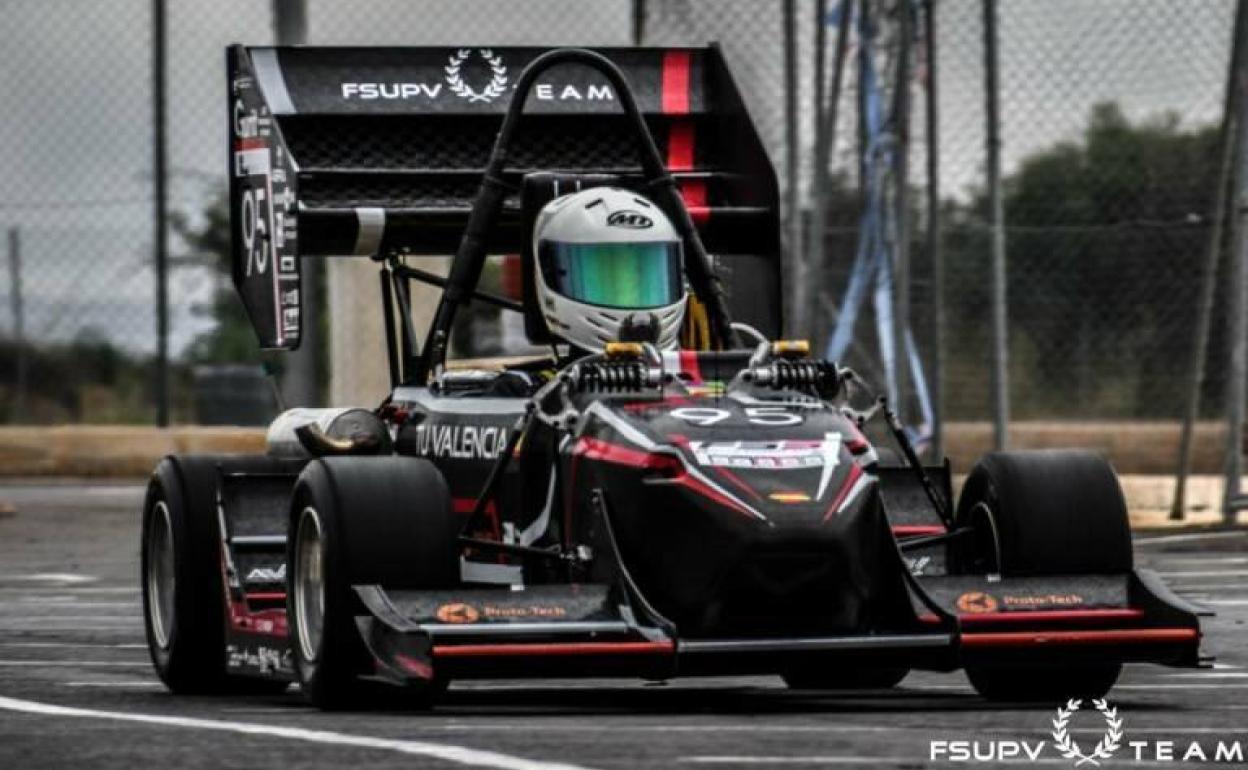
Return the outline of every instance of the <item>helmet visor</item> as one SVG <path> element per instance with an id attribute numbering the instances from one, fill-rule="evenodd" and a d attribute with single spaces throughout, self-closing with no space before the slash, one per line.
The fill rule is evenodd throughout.
<path id="1" fill-rule="evenodd" d="M 542 241 L 538 247 L 543 277 L 550 289 L 576 302 L 614 308 L 629 309 L 657 308 L 674 304 L 683 296 L 681 245 L 673 242 L 627 243 L 571 243 Z"/>

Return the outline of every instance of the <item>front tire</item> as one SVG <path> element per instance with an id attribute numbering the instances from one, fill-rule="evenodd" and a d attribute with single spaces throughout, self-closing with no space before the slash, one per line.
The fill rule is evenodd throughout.
<path id="1" fill-rule="evenodd" d="M 781 676 L 788 687 L 795 690 L 867 690 L 890 689 L 897 686 L 909 674 L 910 669 L 903 667 L 888 667 L 886 668 L 852 668 L 833 671 L 811 671 L 807 670 L 787 672 Z"/>
<path id="2" fill-rule="evenodd" d="M 1102 698 L 1112 689 L 1121 672 L 1122 663 L 1109 663 L 1060 667 L 992 666 L 967 666 L 966 676 L 978 694 L 991 701 L 1010 702 L 1035 702 L 1056 703 L 1072 698 Z"/>
<path id="3" fill-rule="evenodd" d="M 431 463 L 417 458 L 395 457 L 332 457 L 312 461 L 300 475 L 292 499 L 288 562 L 290 566 L 288 613 L 296 672 L 306 697 L 316 706 L 330 710 L 362 705 L 376 690 L 373 682 L 363 679 L 372 673 L 373 661 L 354 619 L 366 613 L 351 586 L 376 584 L 391 589 L 433 589 L 453 586 L 458 574 L 455 525 L 450 495 L 442 476 Z M 408 703 L 426 706 L 443 684 L 436 680 L 411 682 Z"/>
<path id="4" fill-rule="evenodd" d="M 964 574 L 999 574 L 1004 577 L 1125 574 L 1134 567 L 1128 512 L 1117 478 L 1110 464 L 1098 455 L 1086 451 L 1050 450 L 1029 452 L 1003 452 L 986 455 L 973 469 L 963 488 L 955 519 L 957 527 L 971 527 L 975 534 L 960 540 L 951 555 L 952 566 Z M 987 699 L 999 701 L 1050 701 L 1074 697 L 1102 697 L 1112 688 L 1122 670 L 1120 661 L 1072 665 L 968 664 L 965 671 L 974 689 Z"/>
<path id="5" fill-rule="evenodd" d="M 277 693 L 287 688 L 288 682 L 228 675 L 225 663 L 225 616 L 220 534 L 215 507 L 220 463 L 264 463 L 266 458 L 219 458 L 204 456 L 169 456 L 160 461 L 149 482 L 142 516 L 141 579 L 146 638 L 153 666 L 165 686 L 175 694 L 214 694 Z"/>

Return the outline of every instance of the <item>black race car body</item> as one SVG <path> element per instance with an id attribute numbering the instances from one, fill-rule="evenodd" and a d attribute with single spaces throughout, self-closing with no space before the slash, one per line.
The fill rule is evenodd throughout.
<path id="1" fill-rule="evenodd" d="M 522 676 L 586 673 L 663 678 L 686 674 L 783 673 L 804 667 L 898 666 L 947 670 L 977 662 L 1110 660 L 1192 665 L 1200 663 L 1198 609 L 1176 598 L 1150 573 L 1003 576 L 952 570 L 949 534 L 912 469 L 881 459 L 855 420 L 837 404 L 794 391 L 763 392 L 700 379 L 707 368 L 732 380 L 745 356 L 714 353 L 665 355 L 683 385 L 647 393 L 589 391 L 572 399 L 579 417 L 566 427 L 532 424 L 475 521 L 470 520 L 493 470 L 525 422 L 527 398 L 438 393 L 438 388 L 398 388 L 386 409 L 396 452 L 430 460 L 446 478 L 459 525 L 472 537 L 459 562 L 459 585 L 431 590 L 391 589 L 384 585 L 354 585 L 362 613 L 357 620 L 380 675 L 399 683 L 427 677 Z M 227 559 L 227 574 L 241 577 L 237 601 L 231 601 L 230 666 L 241 672 L 291 676 L 283 593 L 284 553 L 277 551 L 260 567 L 243 552 Z M 223 507 L 254 505 L 270 489 L 276 542 L 285 536 L 289 492 L 301 469 L 298 462 L 279 474 L 222 478 L 251 491 L 223 499 Z M 926 468 L 947 500 L 951 493 L 947 468 Z M 221 547 L 227 555 L 249 540 L 226 536 Z"/>
<path id="2" fill-rule="evenodd" d="M 225 683 L 298 680 L 316 703 L 341 706 L 357 678 L 428 692 L 449 680 L 468 677 L 614 674 L 654 678 L 704 674 L 779 673 L 794 686 L 888 686 L 912 669 L 967 669 L 978 690 L 991 697 L 1106 691 L 1124 661 L 1201 665 L 1199 609 L 1172 595 L 1154 574 L 1134 568 L 1125 506 L 1114 473 L 1102 459 L 1079 452 L 990 454 L 972 470 L 956 503 L 948 464 L 921 464 L 886 403 L 861 404 L 862 384 L 850 370 L 812 358 L 803 344 L 779 341 L 779 242 L 775 176 L 717 48 L 538 51 L 534 49 L 230 49 L 235 281 L 265 347 L 294 347 L 301 333 L 299 257 L 353 252 L 378 259 L 393 393 L 376 409 L 290 410 L 272 425 L 266 457 L 168 457 L 154 474 L 144 514 L 144 596 L 152 661 L 174 691 L 218 689 Z M 644 189 L 682 233 L 691 306 L 684 349 L 661 351 L 643 337 L 609 344 L 602 353 L 470 364 L 445 362 L 456 309 L 471 299 L 522 313 L 531 343 L 555 343 L 535 302 L 529 243 L 533 212 L 559 192 L 604 184 Z M 519 252 L 525 280 L 519 301 L 478 290 L 486 252 Z M 422 345 L 412 319 L 412 280 L 445 289 Z M 407 264 L 411 255 L 447 253 L 463 230 L 449 276 L 434 275 Z M 464 74 L 474 60 L 493 74 L 487 91 L 461 78 L 444 90 L 443 68 Z M 879 450 L 863 431 L 877 412 L 901 454 Z M 529 135 L 515 129 L 527 97 L 538 125 Z"/>

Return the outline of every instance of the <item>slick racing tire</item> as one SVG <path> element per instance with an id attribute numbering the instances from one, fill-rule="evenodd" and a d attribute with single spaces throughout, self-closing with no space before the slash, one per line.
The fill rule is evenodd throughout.
<path id="1" fill-rule="evenodd" d="M 141 580 L 146 635 L 150 656 L 158 675 L 171 692 L 182 694 L 277 693 L 287 688 L 289 682 L 233 676 L 226 673 L 224 587 L 216 499 L 219 467 L 227 462 L 233 470 L 268 465 L 268 458 L 222 458 L 207 456 L 169 456 L 158 464 L 149 482 L 142 517 Z"/>
<path id="2" fill-rule="evenodd" d="M 1004 577 L 1127 574 L 1134 566 L 1128 516 L 1122 492 L 1112 467 L 1102 457 L 1086 451 L 1050 450 L 1046 451 L 992 453 L 981 459 L 966 480 L 955 518 L 958 527 L 972 527 L 973 534 L 960 540 L 951 555 L 955 569 L 964 574 L 999 574 Z M 1118 662 L 1044 666 L 968 664 L 965 672 L 977 692 L 991 700 L 1048 701 L 1062 698 L 1103 696 L 1115 684 L 1122 667 Z"/>
<path id="3" fill-rule="evenodd" d="M 850 668 L 838 670 L 825 670 L 815 671 L 807 670 L 786 672 L 782 677 L 788 688 L 796 690 L 858 690 L 889 689 L 895 687 L 908 675 L 910 670 L 904 667 L 888 667 L 884 668 Z"/>
<path id="4" fill-rule="evenodd" d="M 1049 450 L 1025 452 L 1002 452 L 985 455 L 973 469 L 965 482 L 955 518 L 957 525 L 973 527 L 974 535 L 965 538 L 953 555 L 956 566 L 965 574 L 997 573 L 1005 577 L 1100 574 L 1125 574 L 1133 568 L 1133 553 L 1127 509 L 1117 478 L 1110 464 L 1095 453 L 1073 450 Z"/>
<path id="5" fill-rule="evenodd" d="M 1115 684 L 1121 672 L 1121 663 L 1098 664 L 1052 667 L 1034 666 L 967 666 L 966 674 L 975 691 L 988 700 L 1006 702 L 1058 703 L 1071 698 L 1103 698 Z"/>
<path id="6" fill-rule="evenodd" d="M 297 676 L 307 699 L 320 708 L 330 710 L 361 706 L 387 696 L 388 689 L 363 678 L 374 672 L 373 661 L 354 619 L 367 613 L 351 586 L 377 584 L 389 589 L 433 589 L 453 586 L 458 579 L 457 533 L 449 491 L 439 471 L 427 460 L 390 456 L 386 457 L 335 457 L 313 460 L 300 475 L 292 497 L 288 543 L 289 584 L 288 609 L 291 643 Z M 428 705 L 444 683 L 435 679 L 412 682 L 403 702 L 416 707 Z"/>

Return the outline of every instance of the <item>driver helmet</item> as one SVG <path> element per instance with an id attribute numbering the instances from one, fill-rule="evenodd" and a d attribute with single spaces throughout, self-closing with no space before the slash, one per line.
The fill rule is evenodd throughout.
<path id="1" fill-rule="evenodd" d="M 542 315 L 553 334 L 576 347 L 589 351 L 602 351 L 608 342 L 618 340 L 621 324 L 633 313 L 654 315 L 658 332 L 657 346 L 661 349 L 676 348 L 687 302 L 683 272 L 682 241 L 669 219 L 654 203 L 632 191 L 611 187 L 596 187 L 555 198 L 543 207 L 535 221 L 533 240 L 537 298 Z"/>

